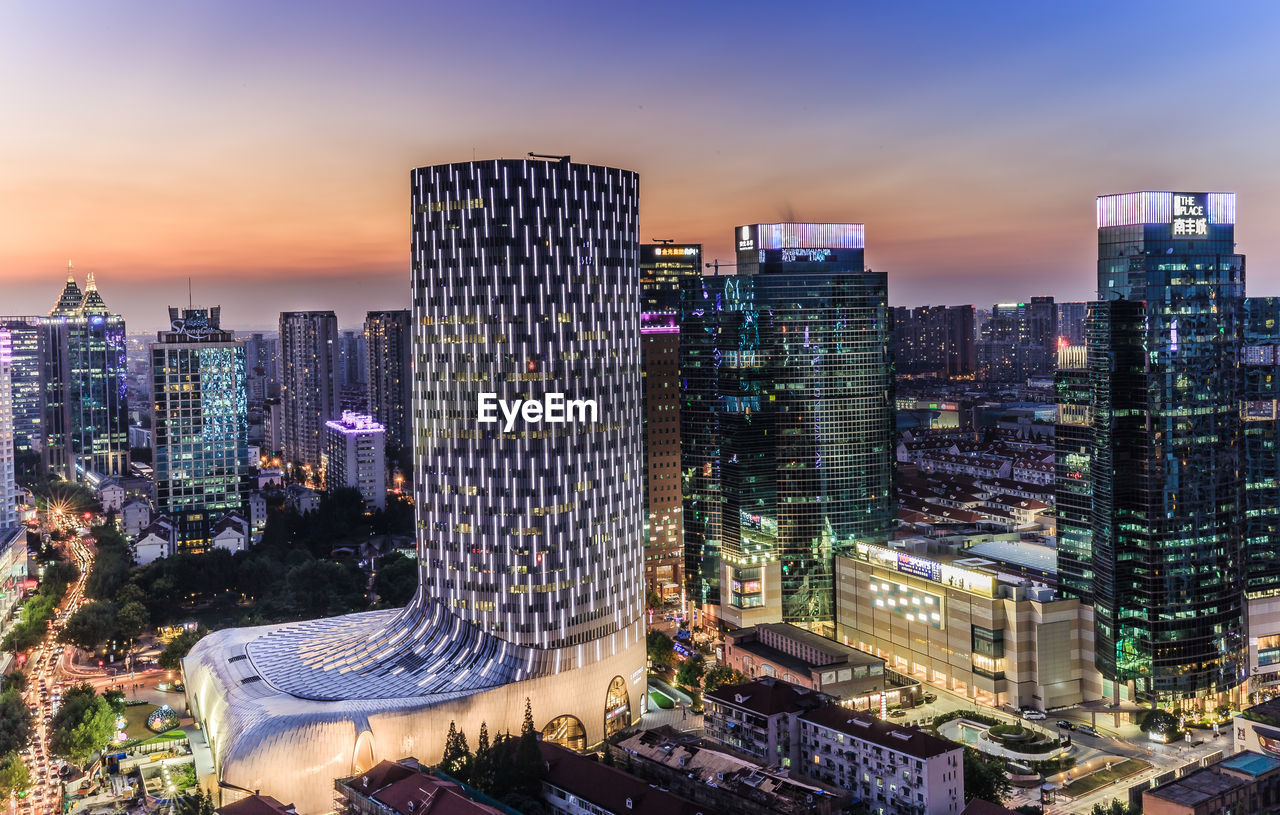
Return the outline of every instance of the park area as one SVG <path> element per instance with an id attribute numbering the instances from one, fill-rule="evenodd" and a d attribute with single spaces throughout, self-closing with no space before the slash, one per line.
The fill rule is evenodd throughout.
<path id="1" fill-rule="evenodd" d="M 126 738 L 125 744 L 130 747 L 138 745 L 154 744 L 186 738 L 186 733 L 175 725 L 171 727 L 163 728 L 160 733 L 148 727 L 147 721 L 158 708 L 155 704 L 129 704 L 125 709 L 124 717 L 125 723 L 124 731 Z"/>
<path id="2" fill-rule="evenodd" d="M 1068 780 L 1071 776 L 1080 774 L 1080 769 L 1070 771 L 1060 776 L 1054 777 L 1054 781 L 1062 785 L 1061 789 L 1062 793 L 1073 798 L 1078 798 L 1152 767 L 1148 762 L 1138 759 L 1125 759 L 1113 758 L 1108 760 L 1092 760 L 1098 762 L 1098 769 L 1086 770 L 1084 774 L 1072 780 Z"/>

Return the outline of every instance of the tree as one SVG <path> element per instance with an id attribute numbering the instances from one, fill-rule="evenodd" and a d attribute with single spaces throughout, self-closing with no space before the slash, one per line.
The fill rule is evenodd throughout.
<path id="1" fill-rule="evenodd" d="M 1149 734 L 1158 734 L 1167 740 L 1171 740 L 1176 737 L 1180 729 L 1179 718 L 1162 709 L 1156 708 L 1146 714 L 1140 723 L 1140 729 Z"/>
<path id="2" fill-rule="evenodd" d="M 696 654 L 686 659 L 680 666 L 675 677 L 675 683 L 688 690 L 698 690 L 701 686 L 701 680 L 705 670 L 705 661 L 701 655 Z"/>
<path id="3" fill-rule="evenodd" d="M 966 804 L 976 798 L 999 804 L 1011 793 L 1011 784 L 1005 775 L 1002 761 L 994 757 L 988 757 L 971 747 L 965 747 L 963 754 L 963 770 L 965 797 Z"/>
<path id="4" fill-rule="evenodd" d="M 703 679 L 703 687 L 706 692 L 711 692 L 727 685 L 734 685 L 746 683 L 750 680 L 739 671 L 730 666 L 717 664 L 708 669 Z"/>
<path id="5" fill-rule="evenodd" d="M 673 664 L 675 657 L 673 649 L 673 642 L 669 636 L 659 630 L 650 630 L 646 636 L 647 651 L 649 659 L 654 667 L 663 668 L 669 667 Z"/>
<path id="6" fill-rule="evenodd" d="M 660 609 L 663 605 L 663 601 L 661 596 L 654 588 L 649 587 L 646 592 L 646 608 L 653 610 Z"/>
<path id="7" fill-rule="evenodd" d="M 11 689 L 0 695 L 0 757 L 22 748 L 31 736 L 32 726 L 32 716 L 25 704 L 19 690 Z"/>
<path id="8" fill-rule="evenodd" d="M 178 670 L 181 666 L 181 660 L 185 658 L 196 643 L 209 632 L 202 628 L 196 631 L 186 631 L 176 637 L 168 643 L 158 658 L 157 663 L 160 668 L 166 670 Z"/>
<path id="9" fill-rule="evenodd" d="M 1141 815 L 1141 808 L 1131 807 L 1117 799 L 1113 799 L 1109 804 L 1095 803 L 1091 811 L 1091 815 Z"/>
<path id="10" fill-rule="evenodd" d="M 117 635 L 122 639 L 132 640 L 145 631 L 149 621 L 149 615 L 146 608 L 139 602 L 134 601 L 121 606 L 117 614 Z"/>
<path id="11" fill-rule="evenodd" d="M 464 770 L 469 762 L 470 754 L 465 735 L 456 728 L 455 722 L 451 720 L 448 732 L 446 736 L 444 751 L 439 765 L 443 771 L 455 777 Z"/>
<path id="12" fill-rule="evenodd" d="M 215 815 L 216 811 L 212 796 L 201 788 L 197 788 L 194 792 L 185 793 L 176 799 L 174 808 L 178 815 Z"/>
<path id="13" fill-rule="evenodd" d="M 382 607 L 393 608 L 404 606 L 412 599 L 418 584 L 418 560 L 395 553 L 382 558 L 375 575 L 373 586 Z"/>
<path id="14" fill-rule="evenodd" d="M 115 605 L 109 601 L 93 601 L 82 606 L 69 617 L 58 637 L 59 641 L 70 644 L 85 651 L 94 651 L 103 644 L 115 633 L 117 611 Z"/>
<path id="15" fill-rule="evenodd" d="M 32 781 L 27 768 L 16 752 L 12 752 L 0 759 L 0 801 L 7 801 L 12 793 L 20 793 L 28 788 Z"/>
<path id="16" fill-rule="evenodd" d="M 90 685 L 83 683 L 68 690 L 60 707 L 53 720 L 51 746 L 54 753 L 66 756 L 83 765 L 93 754 L 107 745 L 114 734 L 117 712 L 106 699 L 96 694 Z"/>
<path id="17" fill-rule="evenodd" d="M 470 767 L 470 777 L 467 782 L 472 786 L 482 790 L 491 788 L 493 784 L 493 775 L 494 757 L 486 722 L 482 721 L 479 732 L 476 751 Z"/>
<path id="18" fill-rule="evenodd" d="M 513 772 L 513 791 L 521 792 L 533 799 L 541 795 L 541 783 L 546 774 L 546 768 L 539 745 L 538 732 L 534 723 L 530 701 L 527 697 L 521 731 L 515 750 Z"/>

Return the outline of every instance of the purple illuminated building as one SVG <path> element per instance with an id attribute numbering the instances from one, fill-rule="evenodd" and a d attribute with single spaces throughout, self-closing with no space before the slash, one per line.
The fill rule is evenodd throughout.
<path id="1" fill-rule="evenodd" d="M 645 584 L 651 598 L 655 593 L 665 602 L 683 602 L 684 556 L 680 470 L 679 300 L 680 280 L 701 273 L 701 244 L 666 244 L 641 245 L 641 340 L 644 383 L 646 476 L 645 481 Z"/>
<path id="2" fill-rule="evenodd" d="M 369 509 L 384 509 L 386 504 L 385 427 L 367 415 L 345 411 L 340 418 L 325 423 L 325 449 L 322 455 L 322 468 L 328 489 L 353 488 L 359 491 Z"/>

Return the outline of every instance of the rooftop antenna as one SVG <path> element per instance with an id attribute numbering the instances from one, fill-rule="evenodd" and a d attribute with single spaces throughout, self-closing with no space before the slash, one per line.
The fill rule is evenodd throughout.
<path id="1" fill-rule="evenodd" d="M 534 158 L 546 159 L 551 160 L 555 160 L 568 163 L 570 159 L 570 155 L 538 154 L 530 151 L 527 156 Z"/>
<path id="2" fill-rule="evenodd" d="M 69 259 L 67 262 L 67 282 L 74 282 L 74 277 L 72 261 Z"/>
<path id="3" fill-rule="evenodd" d="M 189 287 L 189 309 L 193 308 L 192 282 L 191 275 L 188 279 Z"/>

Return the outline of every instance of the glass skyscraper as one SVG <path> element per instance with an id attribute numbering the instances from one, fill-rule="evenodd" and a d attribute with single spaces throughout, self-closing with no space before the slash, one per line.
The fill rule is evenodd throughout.
<path id="1" fill-rule="evenodd" d="M 8 330 L 11 338 L 12 356 L 12 404 L 14 428 L 14 446 L 17 451 L 39 450 L 43 443 L 43 419 L 45 335 L 43 324 L 45 318 L 36 316 L 0 317 L 0 327 Z"/>
<path id="2" fill-rule="evenodd" d="M 1245 675 L 1244 591 L 1245 585 L 1245 461 L 1241 414 L 1244 393 L 1240 359 L 1245 322 L 1245 258 L 1235 252 L 1235 195 L 1230 193 L 1137 192 L 1098 198 L 1098 299 L 1090 318 L 1088 363 L 1093 402 L 1092 501 L 1092 552 L 1096 663 L 1105 680 L 1128 685 L 1135 698 L 1155 703 L 1213 695 L 1239 686 Z"/>
<path id="3" fill-rule="evenodd" d="M 893 489 L 893 373 L 886 275 L 864 269 L 862 224 L 776 224 L 745 225 L 736 230 L 737 273 L 689 280 L 682 289 L 681 311 L 683 400 L 681 409 L 687 562 L 694 600 L 720 606 L 717 612 L 733 625 L 780 619 L 826 633 L 833 632 L 832 559 L 860 540 L 886 540 L 896 523 Z"/>
<path id="4" fill-rule="evenodd" d="M 44 463 L 49 471 L 68 480 L 83 479 L 89 472 L 105 475 L 120 475 L 128 473 L 129 463 L 125 327 L 122 316 L 110 312 L 101 298 L 91 271 L 83 294 L 70 274 L 54 309 L 43 323 L 44 337 Z"/>
<path id="5" fill-rule="evenodd" d="M 220 329 L 220 308 L 169 308 L 171 329 L 157 333 L 157 341 L 150 345 L 150 370 L 154 416 L 153 466 L 155 474 L 157 509 L 175 524 L 179 548 L 202 549 L 207 545 L 212 525 L 227 513 L 236 512 L 247 520 L 248 471 L 248 415 L 245 346 L 231 331 Z"/>
<path id="6" fill-rule="evenodd" d="M 680 347 L 679 304 L 681 279 L 701 277 L 702 245 L 667 243 L 640 246 L 641 338 L 644 390 L 644 418 L 645 588 L 669 602 L 681 599 L 684 583 L 685 552 L 682 512 L 680 413 Z"/>

